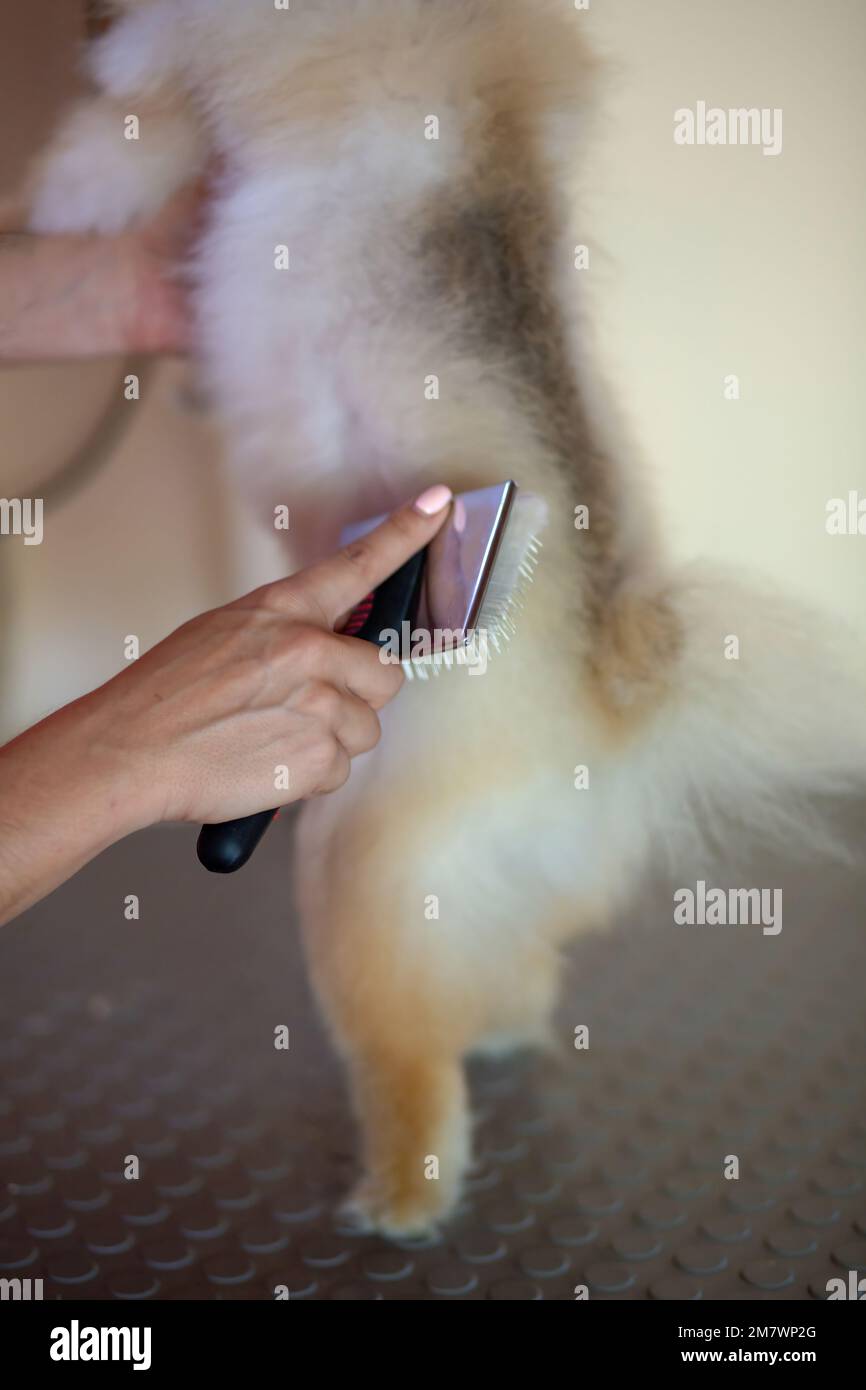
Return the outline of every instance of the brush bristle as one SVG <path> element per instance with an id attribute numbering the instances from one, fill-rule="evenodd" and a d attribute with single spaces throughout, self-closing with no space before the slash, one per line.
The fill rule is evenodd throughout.
<path id="1" fill-rule="evenodd" d="M 447 669 L 477 664 L 482 651 L 500 651 L 515 633 L 517 616 L 521 609 L 526 591 L 534 576 L 542 546 L 539 536 L 547 520 L 547 507 L 542 498 L 519 492 L 510 510 L 471 640 L 463 646 L 402 662 L 407 677 L 426 679 L 431 675 L 438 676 L 443 666 Z"/>

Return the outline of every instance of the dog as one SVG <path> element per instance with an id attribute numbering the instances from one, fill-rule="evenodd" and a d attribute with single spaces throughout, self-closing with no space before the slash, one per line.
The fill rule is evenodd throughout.
<path id="1" fill-rule="evenodd" d="M 512 479 L 547 503 L 543 556 L 513 643 L 477 680 L 460 671 L 408 685 L 383 716 L 383 739 L 338 793 L 305 806 L 297 835 L 296 873 L 304 939 L 316 991 L 350 1075 L 363 1143 L 364 1173 L 349 1206 L 358 1224 L 396 1236 L 426 1231 L 453 1213 L 472 1154 L 463 1057 L 550 1043 L 563 943 L 606 922 L 633 893 L 650 860 L 672 861 L 744 838 L 832 848 L 819 801 L 861 787 L 866 761 L 862 669 L 826 624 L 769 591 L 701 566 L 671 569 L 633 456 L 597 379 L 582 325 L 573 245 L 581 240 L 573 177 L 600 72 L 586 44 L 579 12 L 563 0 L 293 0 L 290 7 L 233 0 L 128 0 L 87 59 L 97 92 L 68 113 L 34 174 L 31 227 L 39 232 L 114 232 L 148 218 L 216 158 L 221 170 L 191 263 L 197 351 L 239 483 L 262 510 L 290 501 L 296 565 L 329 553 L 346 523 L 384 511 L 434 481 L 460 492 Z"/>

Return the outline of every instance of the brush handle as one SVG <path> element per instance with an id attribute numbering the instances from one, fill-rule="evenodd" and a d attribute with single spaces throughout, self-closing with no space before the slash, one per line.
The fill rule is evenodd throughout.
<path id="1" fill-rule="evenodd" d="M 234 872 L 247 863 L 279 810 L 276 808 L 222 823 L 202 825 L 197 842 L 197 855 L 203 866 L 212 872 L 225 874 Z"/>
<path id="2" fill-rule="evenodd" d="M 360 625 L 354 628 L 351 619 L 345 630 L 347 634 L 381 647 L 387 639 L 382 635 L 390 630 L 401 634 L 402 622 L 410 620 L 416 610 L 422 583 L 426 550 L 418 553 L 387 579 L 355 611 Z M 197 855 L 203 866 L 211 872 L 225 874 L 235 872 L 247 863 L 280 809 L 276 808 L 226 822 L 203 825 L 197 841 Z"/>

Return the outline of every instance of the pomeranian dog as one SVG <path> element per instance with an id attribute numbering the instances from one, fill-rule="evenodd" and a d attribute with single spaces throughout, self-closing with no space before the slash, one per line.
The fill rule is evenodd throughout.
<path id="1" fill-rule="evenodd" d="M 352 1202 L 357 1221 L 390 1234 L 421 1232 L 447 1217 L 458 1201 L 471 1150 L 463 1056 L 549 1042 L 561 945 L 576 933 L 602 923 L 632 891 L 650 856 L 703 856 L 738 833 L 827 847 L 819 800 L 861 785 L 866 764 L 861 673 L 825 624 L 772 596 L 701 568 L 670 573 L 651 530 L 638 465 L 622 443 L 592 373 L 578 320 L 574 245 L 583 241 L 570 188 L 595 68 L 568 0 L 128 0 L 88 58 L 98 93 L 69 113 L 35 175 L 31 227 L 42 232 L 114 232 L 151 215 L 214 158 L 222 172 L 192 262 L 198 354 L 240 484 L 263 507 L 289 502 L 298 565 L 332 550 L 344 524 L 384 511 L 435 481 L 465 491 L 513 479 L 548 504 L 543 556 L 513 644 L 475 679 L 464 668 L 407 688 L 383 716 L 383 737 L 340 792 L 304 807 L 298 836 L 297 873 L 305 943 L 317 992 L 349 1071 L 363 1139 L 365 1170 Z"/>

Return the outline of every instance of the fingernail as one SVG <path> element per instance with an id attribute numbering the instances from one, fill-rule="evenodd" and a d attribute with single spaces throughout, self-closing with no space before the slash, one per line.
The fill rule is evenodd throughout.
<path id="1" fill-rule="evenodd" d="M 441 511 L 451 500 L 453 495 L 451 489 L 445 485 L 439 484 L 431 487 L 424 491 L 413 503 L 413 509 L 423 515 L 432 516 Z"/>

